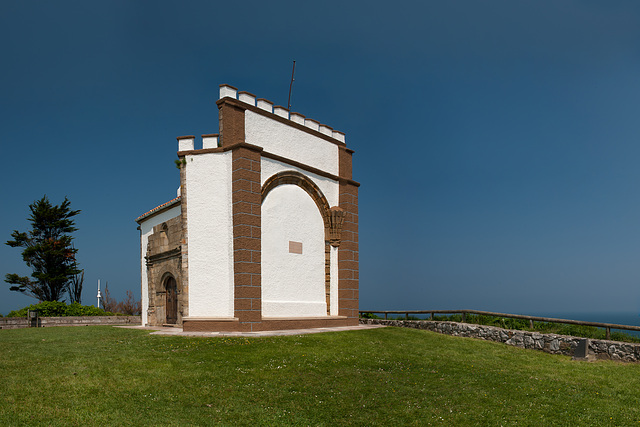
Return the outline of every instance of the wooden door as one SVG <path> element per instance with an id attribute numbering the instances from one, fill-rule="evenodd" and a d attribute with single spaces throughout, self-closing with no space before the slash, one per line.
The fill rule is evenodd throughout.
<path id="1" fill-rule="evenodd" d="M 175 278 L 169 277 L 166 281 L 166 324 L 177 324 L 177 284 Z"/>

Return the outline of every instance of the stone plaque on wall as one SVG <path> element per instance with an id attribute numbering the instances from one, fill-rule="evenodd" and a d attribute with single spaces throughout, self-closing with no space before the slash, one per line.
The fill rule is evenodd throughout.
<path id="1" fill-rule="evenodd" d="M 289 241 L 289 253 L 300 254 L 304 253 L 303 252 L 302 247 L 302 242 L 299 242 Z"/>

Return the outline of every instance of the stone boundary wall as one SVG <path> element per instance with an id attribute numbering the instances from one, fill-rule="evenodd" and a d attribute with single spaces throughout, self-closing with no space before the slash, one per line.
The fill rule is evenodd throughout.
<path id="1" fill-rule="evenodd" d="M 129 324 L 141 325 L 141 316 L 84 316 L 82 317 L 68 316 L 66 317 L 42 317 L 38 319 L 39 327 L 66 326 L 110 325 L 131 325 Z M 30 319 L 23 317 L 16 317 L 12 318 L 9 317 L 5 318 L 0 318 L 0 329 L 13 329 L 26 328 L 30 327 Z"/>
<path id="2" fill-rule="evenodd" d="M 539 350 L 554 354 L 573 356 L 579 342 L 585 338 L 552 334 L 544 334 L 536 332 L 503 329 L 498 327 L 445 321 L 421 321 L 399 320 L 367 319 L 360 318 L 360 324 L 372 324 L 428 330 L 439 333 L 455 336 L 460 336 L 499 342 L 522 348 Z M 640 362 L 640 344 L 605 340 L 589 339 L 589 354 L 598 359 L 607 359 L 631 362 Z"/>

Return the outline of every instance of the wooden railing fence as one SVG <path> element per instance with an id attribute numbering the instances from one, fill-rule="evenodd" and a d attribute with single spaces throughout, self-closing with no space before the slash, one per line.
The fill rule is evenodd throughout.
<path id="1" fill-rule="evenodd" d="M 533 321 L 552 323 L 568 324 L 586 326 L 593 326 L 606 329 L 606 339 L 610 339 L 611 335 L 611 329 L 634 331 L 640 331 L 640 326 L 623 325 L 615 324 L 565 319 L 552 318 L 535 316 L 521 315 L 502 313 L 474 310 L 380 310 L 376 311 L 366 310 L 359 310 L 360 315 L 367 313 L 372 314 L 383 314 L 386 321 L 389 314 L 404 314 L 406 319 L 408 320 L 409 315 L 424 314 L 429 314 L 432 321 L 434 314 L 461 314 L 463 323 L 466 322 L 466 314 L 482 315 L 496 317 L 520 319 L 525 320 L 529 320 L 530 328 L 533 329 Z"/>

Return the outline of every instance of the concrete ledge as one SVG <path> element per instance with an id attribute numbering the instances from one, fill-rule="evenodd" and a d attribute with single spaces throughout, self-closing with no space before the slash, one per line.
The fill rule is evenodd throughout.
<path id="1" fill-rule="evenodd" d="M 65 317 L 42 317 L 38 319 L 38 327 L 69 326 L 107 325 L 122 325 L 141 324 L 141 316 L 67 316 Z M 17 318 L 0 318 L 0 329 L 15 329 L 32 327 L 30 319 L 21 317 Z"/>
<path id="2" fill-rule="evenodd" d="M 195 332 L 184 331 L 180 328 L 170 327 L 132 326 L 115 326 L 121 328 L 147 330 L 153 335 L 170 336 L 207 337 L 259 337 L 282 336 L 300 335 L 331 332 L 355 331 L 382 328 L 386 327 L 381 325 L 364 325 L 360 324 L 353 326 L 340 326 L 321 328 L 297 329 L 275 330 L 271 330 L 248 332 Z"/>
<path id="3" fill-rule="evenodd" d="M 332 317 L 304 318 L 264 318 L 258 327 L 259 329 L 254 328 L 253 330 L 260 330 L 264 331 L 269 330 L 306 329 L 313 328 L 321 328 L 345 326 L 354 326 L 358 325 L 358 318 L 350 318 L 343 316 L 334 316 Z"/>

